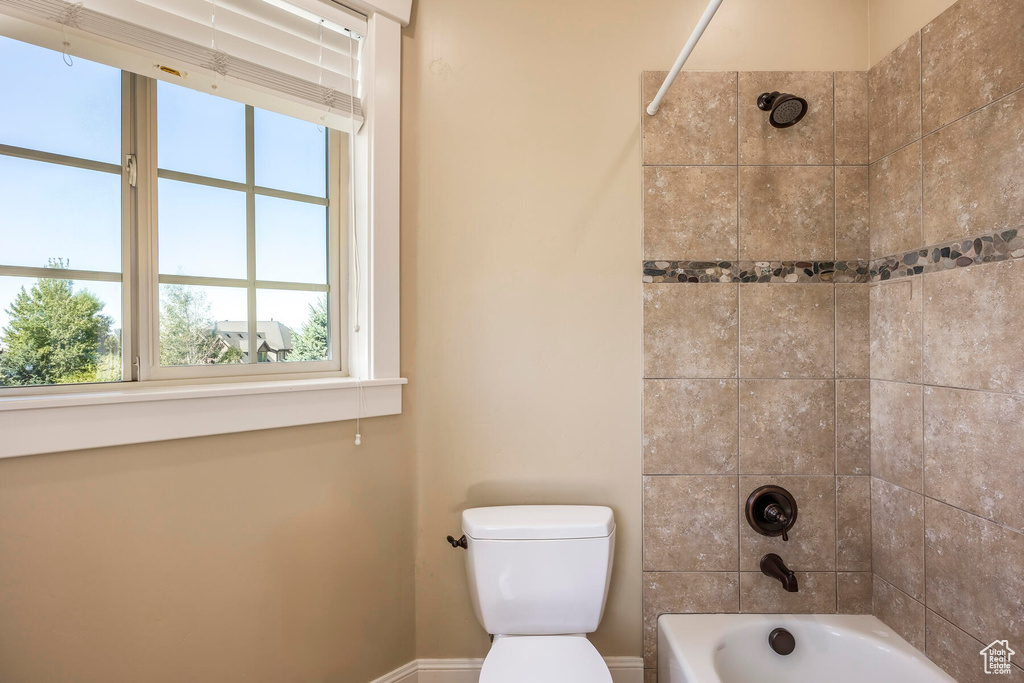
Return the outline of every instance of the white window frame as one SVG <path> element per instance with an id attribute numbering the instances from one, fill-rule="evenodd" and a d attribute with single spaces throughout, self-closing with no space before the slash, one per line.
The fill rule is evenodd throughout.
<path id="1" fill-rule="evenodd" d="M 247 178 L 245 182 L 234 182 L 157 169 L 157 85 L 154 80 L 138 78 L 134 104 L 142 114 L 136 120 L 142 124 L 137 147 L 138 189 L 145 188 L 146 202 L 138 213 L 138 275 L 136 289 L 143 324 L 138 329 L 137 368 L 128 368 L 125 378 L 136 376 L 140 381 L 179 380 L 207 381 L 224 377 L 244 377 L 264 379 L 268 376 L 314 373 L 321 377 L 347 375 L 347 337 L 348 303 L 345 291 L 348 285 L 348 240 L 341 237 L 348 234 L 349 133 L 328 129 L 327 182 L 328 192 L 323 201 L 329 209 L 328 262 L 328 284 L 298 288 L 293 284 L 255 280 L 255 218 L 252 205 L 247 207 L 247 243 L 250 277 L 239 279 L 168 275 L 159 273 L 158 239 L 160 227 L 157 220 L 159 197 L 149 196 L 158 188 L 158 177 L 245 192 L 247 197 L 266 196 L 293 199 L 299 194 L 257 187 L 252 176 L 253 136 L 251 114 L 254 105 L 246 105 L 246 154 Z M 330 359 L 322 361 L 275 363 L 255 363 L 251 353 L 249 362 L 233 364 L 213 364 L 198 366 L 161 366 L 160 361 L 159 319 L 160 315 L 160 284 L 222 286 L 229 284 L 240 289 L 291 289 L 329 293 Z M 257 312 L 254 299 L 250 296 L 247 315 L 250 339 L 256 339 Z"/>
<path id="2" fill-rule="evenodd" d="M 351 177 L 356 224 L 348 226 L 348 330 L 338 335 L 346 348 L 344 361 L 336 373 L 310 375 L 285 368 L 282 375 L 226 376 L 201 380 L 170 377 L 145 381 L 35 389 L 3 388 L 0 394 L 0 458 L 398 414 L 402 406 L 399 337 L 399 259 L 401 27 L 409 21 L 409 0 L 353 1 L 353 8 L 367 13 L 361 76 L 364 122 L 350 143 L 358 161 Z M 131 329 L 132 297 L 147 297 L 149 307 L 154 305 L 152 288 L 142 284 L 152 280 L 132 271 L 132 252 L 151 249 L 140 237 L 149 231 L 139 230 L 137 243 L 130 234 L 123 257 L 124 330 Z M 61 33 L 27 20 L 0 16 L 0 34 L 60 51 Z M 148 353 L 153 354 L 152 341 L 124 339 L 122 345 L 128 378 L 132 376 L 131 360 L 143 354 L 140 341 L 150 344 Z M 138 192 L 122 192 L 123 201 L 153 207 L 152 198 L 146 196 L 147 184 L 139 183 Z M 80 56 L 102 62 L 116 48 L 98 41 Z M 136 74 L 160 77 L 144 70 L 155 65 L 141 58 Z M 220 94 L 240 100 L 239 91 L 222 88 Z M 293 103 L 283 102 L 276 108 L 286 114 Z M 125 215 L 140 215 L 127 205 Z M 141 141 L 151 131 L 137 131 Z"/>

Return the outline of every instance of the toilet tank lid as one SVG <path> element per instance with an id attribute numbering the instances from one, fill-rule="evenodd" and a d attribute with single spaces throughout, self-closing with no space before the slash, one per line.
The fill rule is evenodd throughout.
<path id="1" fill-rule="evenodd" d="M 462 531 L 471 538 L 481 540 L 539 540 L 600 538 L 609 536 L 615 529 L 613 513 L 610 508 L 601 506 L 541 505 L 486 507 L 467 509 L 462 514 Z"/>

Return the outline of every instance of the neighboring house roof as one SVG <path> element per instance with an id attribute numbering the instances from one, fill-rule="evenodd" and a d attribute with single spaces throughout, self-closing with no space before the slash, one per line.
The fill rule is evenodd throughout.
<path id="1" fill-rule="evenodd" d="M 277 321 L 257 321 L 258 351 L 266 350 L 271 352 L 290 351 L 293 347 L 292 337 L 293 333 L 289 327 Z M 249 350 L 248 325 L 246 321 L 219 321 L 214 324 L 213 331 L 226 343 L 247 354 Z"/>

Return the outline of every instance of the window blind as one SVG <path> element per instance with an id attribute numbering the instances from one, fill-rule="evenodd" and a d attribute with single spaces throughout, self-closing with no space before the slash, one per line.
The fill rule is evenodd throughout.
<path id="1" fill-rule="evenodd" d="M 363 112 L 359 96 L 359 50 L 366 19 L 326 0 L 90 0 L 72 4 L 63 0 L 0 0 L 0 12 L 48 25 L 63 32 L 66 51 L 75 55 L 75 36 L 80 32 L 112 41 L 132 52 L 158 55 L 163 65 L 177 70 L 200 69 L 268 89 L 335 114 L 362 120 Z"/>

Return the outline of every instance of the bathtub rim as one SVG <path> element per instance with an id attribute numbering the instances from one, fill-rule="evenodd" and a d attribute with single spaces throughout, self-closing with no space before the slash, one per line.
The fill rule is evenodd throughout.
<path id="1" fill-rule="evenodd" d="M 956 683 L 954 679 L 877 617 L 870 615 L 785 613 L 776 614 L 756 613 L 747 614 L 732 613 L 666 614 L 659 615 L 657 622 L 657 667 L 659 683 L 665 683 L 669 680 L 667 674 L 670 652 L 688 678 L 701 683 L 722 683 L 713 662 L 716 646 L 727 631 L 751 625 L 783 627 L 795 623 L 812 623 L 840 628 L 877 640 L 883 640 L 895 651 L 917 661 L 938 676 L 937 681 Z M 705 645 L 698 660 L 689 656 L 690 651 L 684 651 L 682 641 L 667 634 L 675 629 L 686 632 L 688 627 L 693 635 L 689 639 L 691 649 L 694 643 Z"/>

